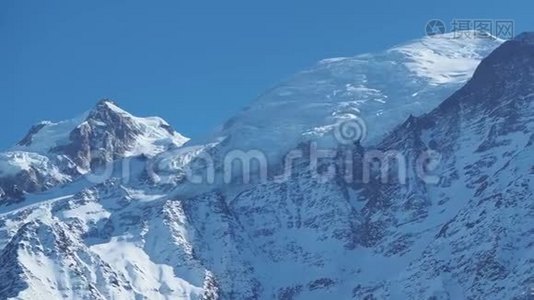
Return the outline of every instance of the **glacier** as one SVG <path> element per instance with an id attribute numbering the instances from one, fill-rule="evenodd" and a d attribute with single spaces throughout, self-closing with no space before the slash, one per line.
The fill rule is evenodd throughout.
<path id="1" fill-rule="evenodd" d="M 329 59 L 323 60 L 311 69 L 301 72 L 268 90 L 239 113 L 227 121 L 206 141 L 201 139 L 191 142 L 197 144 L 225 141 L 226 148 L 247 150 L 258 149 L 265 153 L 271 162 L 279 160 L 282 154 L 291 149 L 300 142 L 312 140 L 324 140 L 325 145 L 331 145 L 336 143 L 330 139 L 333 128 L 343 120 L 361 117 L 365 122 L 367 135 L 362 142 L 369 144 L 375 143 L 401 122 L 411 115 L 418 115 L 428 112 L 458 89 L 470 78 L 479 62 L 504 41 L 497 38 L 472 32 L 459 39 L 455 33 L 429 36 L 402 44 L 380 53 L 372 54 L 363 54 L 352 57 Z"/>
<path id="2" fill-rule="evenodd" d="M 532 227 L 534 117 L 534 49 L 529 32 L 507 42 L 491 37 L 455 39 L 450 35 L 425 37 L 379 53 L 325 60 L 268 91 L 206 139 L 188 141 L 158 118 L 136 118 L 107 100 L 75 121 L 41 123 L 45 130 L 31 130 L 24 142 L 2 154 L 0 179 L 28 169 L 65 173 L 66 168 L 55 160 L 58 154 L 78 171 L 24 193 L 24 198 L 0 203 L 0 298 L 13 299 L 67 298 L 72 299 L 453 299 L 530 299 L 534 283 L 531 235 Z M 367 150 L 394 149 L 412 162 L 419 153 L 430 150 L 440 153 L 441 161 L 433 171 L 440 181 L 428 185 L 409 168 L 406 183 L 380 181 L 378 172 L 369 183 L 342 180 L 341 170 L 347 167 L 334 158 L 322 160 L 319 165 L 337 167 L 335 179 L 321 184 L 313 180 L 307 157 L 296 159 L 292 176 L 282 184 L 270 178 L 267 182 L 195 185 L 178 176 L 162 182 L 160 172 L 174 174 L 207 154 L 220 161 L 228 151 L 260 149 L 276 167 L 286 152 L 296 148 L 306 149 L 313 143 L 352 155 L 357 165 Z M 338 145 L 332 132 L 340 121 L 359 117 L 365 121 L 367 136 L 360 143 Z M 90 178 L 102 163 L 112 164 L 114 171 L 106 180 L 95 182 Z M 80 149 L 97 151 L 91 156 L 80 156 Z M 41 163 L 51 161 L 54 166 Z"/>

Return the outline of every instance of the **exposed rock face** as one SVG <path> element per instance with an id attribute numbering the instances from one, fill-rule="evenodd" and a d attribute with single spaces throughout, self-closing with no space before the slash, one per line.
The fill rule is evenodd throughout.
<path id="1" fill-rule="evenodd" d="M 24 194 L 42 191 L 56 185 L 68 182 L 84 174 L 120 158 L 141 155 L 151 156 L 173 147 L 179 147 L 188 140 L 175 132 L 166 122 L 159 118 L 139 118 L 132 115 L 119 108 L 111 100 L 102 100 L 89 112 L 80 118 L 57 123 L 43 122 L 32 127 L 27 135 L 11 150 L 0 155 L 0 165 L 7 165 L 5 174 L 0 174 L 0 186 L 4 192 L 0 197 L 0 203 L 6 200 L 15 201 L 22 199 Z"/>
<path id="2" fill-rule="evenodd" d="M 365 184 L 335 180 L 322 184 L 317 182 L 308 168 L 309 162 L 303 160 L 293 177 L 283 184 L 271 182 L 249 186 L 237 192 L 217 191 L 187 200 L 199 211 L 205 211 L 207 207 L 199 207 L 207 199 L 224 199 L 220 214 L 232 217 L 226 222 L 230 228 L 233 221 L 242 229 L 238 232 L 229 232 L 224 236 L 235 241 L 217 252 L 232 252 L 234 245 L 248 244 L 254 254 L 251 258 L 242 249 L 241 264 L 254 268 L 253 278 L 262 278 L 257 298 L 302 299 L 322 299 L 326 297 L 364 299 L 528 299 L 533 284 L 532 269 L 532 243 L 527 237 L 533 232 L 534 188 L 532 173 L 533 166 L 534 102 L 534 45 L 517 39 L 505 43 L 481 63 L 471 81 L 433 111 L 420 117 L 411 117 L 374 147 L 367 147 L 364 152 L 376 149 L 400 152 L 407 161 L 405 184 L 393 179 L 384 184 L 377 173 L 371 182 Z M 439 153 L 441 163 L 430 173 L 438 180 L 428 184 L 415 167 L 421 153 Z M 220 280 L 220 290 L 229 293 L 236 291 L 230 283 Z M 196 216 L 189 219 L 198 228 L 204 228 L 202 217 Z M 339 179 L 343 166 L 333 160 L 325 163 L 337 164 Z M 353 150 L 355 158 L 363 152 L 357 146 Z M 256 286 L 249 280 L 248 291 Z M 207 250 L 206 261 L 213 254 Z M 214 236 L 207 230 L 203 235 Z"/>
<path id="3" fill-rule="evenodd" d="M 79 166 L 85 169 L 91 169 L 91 165 L 97 165 L 112 161 L 124 156 L 126 152 L 132 148 L 136 139 L 142 134 L 141 130 L 136 126 L 135 121 L 127 115 L 121 113 L 114 109 L 113 103 L 105 100 L 98 103 L 96 107 L 90 112 L 85 121 L 76 127 L 69 135 L 70 144 L 51 149 L 52 152 L 63 153 L 69 157 Z"/>
<path id="4" fill-rule="evenodd" d="M 203 185 L 181 182 L 171 188 L 147 182 L 145 168 L 134 168 L 130 179 L 112 178 L 100 184 L 69 184 L 63 189 L 39 195 L 29 195 L 27 201 L 0 209 L 0 298 L 15 297 L 28 300 L 36 295 L 90 299 L 129 298 L 193 299 L 531 299 L 534 286 L 534 245 L 530 237 L 534 231 L 534 151 L 534 46 L 528 33 L 505 43 L 482 62 L 469 82 L 432 111 L 419 117 L 411 116 L 374 145 L 348 144 L 336 145 L 336 156 L 319 161 L 319 170 L 337 167 L 330 181 L 319 181 L 306 155 L 295 160 L 290 178 L 281 183 L 270 176 L 268 182 Z M 97 156 L 100 160 L 120 158 L 138 152 L 131 137 L 139 136 L 127 119 L 119 121 L 108 112 L 97 114 L 77 136 L 62 145 L 73 150 L 68 158 L 83 162 L 88 150 L 105 149 L 109 156 Z M 386 170 L 389 180 L 382 181 L 382 168 L 373 168 L 368 183 L 363 180 L 362 157 L 376 149 L 383 152 L 394 151 L 406 159 L 406 169 L 398 161 Z M 423 152 L 439 154 L 440 162 L 422 174 L 417 161 Z M 155 159 L 161 167 L 179 161 L 185 165 L 195 158 L 172 158 L 166 153 Z M 204 148 L 218 160 L 226 143 Z M 112 123 L 123 129 L 96 131 L 101 123 Z M 350 153 L 355 163 L 351 166 L 345 165 L 338 155 Z M 118 136 L 130 142 L 113 141 L 94 143 L 93 138 L 103 142 L 108 135 Z M 345 180 L 345 168 L 355 168 L 353 181 Z M 298 146 L 309 153 L 313 144 L 310 140 Z M 196 148 L 186 155 L 201 157 L 202 151 Z M 144 165 L 145 159 L 132 159 L 133 165 Z M 401 170 L 405 176 L 396 177 Z"/>
<path id="5" fill-rule="evenodd" d="M 400 149 L 405 153 L 418 149 L 431 149 L 441 154 L 440 168 L 435 171 L 441 180 L 435 185 L 425 185 L 416 178 L 405 185 L 393 185 L 363 186 L 368 194 L 379 189 L 378 196 L 369 198 L 364 216 L 366 225 L 374 229 L 372 247 L 384 255 L 401 258 L 418 253 L 398 277 L 389 282 L 373 283 L 381 287 L 375 292 L 360 288 L 358 295 L 390 296 L 403 295 L 408 298 L 435 297 L 439 299 L 527 299 L 533 276 L 522 268 L 532 268 L 531 245 L 523 239 L 532 231 L 532 203 L 534 188 L 532 175 L 529 171 L 533 163 L 531 138 L 534 131 L 534 46 L 519 39 L 506 42 L 481 63 L 471 81 L 432 112 L 403 125 L 378 146 L 387 149 Z"/>

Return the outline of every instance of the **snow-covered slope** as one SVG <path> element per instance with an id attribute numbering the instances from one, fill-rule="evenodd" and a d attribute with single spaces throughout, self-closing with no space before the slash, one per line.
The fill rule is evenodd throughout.
<path id="1" fill-rule="evenodd" d="M 451 37 L 424 38 L 379 54 L 328 60 L 272 90 L 231 121 L 207 143 L 193 142 L 194 147 L 176 148 L 150 157 L 140 156 L 127 160 L 128 178 L 124 178 L 122 155 L 133 149 L 153 149 L 152 133 L 144 135 L 143 148 L 131 138 L 137 130 L 124 130 L 120 120 L 103 133 L 95 128 L 120 114 L 112 105 L 102 104 L 115 113 L 96 113 L 98 119 L 87 122 L 91 131 L 72 129 L 89 148 L 107 149 L 105 159 L 115 159 L 114 175 L 99 184 L 81 178 L 26 197 L 25 201 L 0 208 L 0 298 L 153 299 L 528 299 L 533 284 L 532 227 L 534 116 L 534 49 L 530 33 L 499 46 L 477 69 L 472 80 L 455 92 L 474 71 L 472 64 L 502 42 L 493 40 L 447 40 Z M 256 148 L 278 157 L 294 147 L 311 152 L 312 140 L 352 158 L 355 178 L 348 180 L 344 177 L 347 166 L 336 157 L 320 160 L 319 169 L 336 166 L 333 180 L 318 181 L 308 157 L 294 159 L 292 176 L 281 183 L 270 176 L 266 183 L 197 185 L 186 181 L 160 179 L 207 154 L 219 161 L 227 150 Z M 381 152 L 396 151 L 408 160 L 408 166 L 430 150 L 442 158 L 432 175 L 440 179 L 430 184 L 408 167 L 406 182 L 380 180 L 380 169 L 373 169 L 370 182 L 361 179 L 361 157 L 378 148 Z M 333 124 L 356 117 L 365 119 L 370 130 L 366 143 L 332 144 Z M 57 138 L 53 148 L 68 153 L 74 162 L 80 150 L 70 139 Z M 103 145 L 95 144 L 112 133 L 115 138 Z M 280 95 L 287 87 L 292 93 Z M 384 94 L 386 103 L 377 102 Z M 447 65 L 438 64 L 450 58 Z"/>
<path id="2" fill-rule="evenodd" d="M 372 295 L 378 298 L 413 299 L 533 299 L 533 248 L 531 234 L 533 229 L 534 169 L 534 45 L 524 39 L 534 34 L 523 34 L 514 40 L 506 42 L 481 63 L 471 81 L 429 114 L 409 120 L 378 145 L 379 148 L 400 150 L 409 157 L 418 152 L 430 149 L 441 154 L 441 162 L 434 172 L 440 176 L 436 185 L 428 185 L 412 176 L 406 185 L 392 184 L 364 185 L 362 191 L 367 201 L 359 231 L 373 229 L 363 243 L 367 249 L 372 249 L 375 258 L 387 258 L 396 263 L 393 276 L 377 278 L 359 278 L 358 297 Z"/>
<path id="3" fill-rule="evenodd" d="M 151 157 L 167 150 L 182 146 L 188 139 L 175 132 L 163 119 L 155 117 L 143 118 L 136 117 L 123 110 L 108 100 L 102 100 L 93 109 L 74 119 L 55 123 L 46 121 L 33 126 L 28 133 L 18 144 L 7 151 L 0 154 L 0 202 L 20 200 L 25 193 L 45 190 L 58 184 L 69 182 L 83 174 L 119 158 L 143 155 Z"/>
<path id="4" fill-rule="evenodd" d="M 480 64 L 472 80 L 431 112 L 420 117 L 410 117 L 374 146 L 342 145 L 337 149 L 340 155 L 351 153 L 356 178 L 349 181 L 344 178 L 346 165 L 336 157 L 321 161 L 323 167 L 335 165 L 337 171 L 333 179 L 325 183 L 318 181 L 310 167 L 311 161 L 306 158 L 295 160 L 292 178 L 282 183 L 272 180 L 264 183 L 241 186 L 224 186 L 185 201 L 194 209 L 189 221 L 206 236 L 213 236 L 213 229 L 207 227 L 214 214 L 205 215 L 211 219 L 201 218 L 209 206 L 223 201 L 223 208 L 217 215 L 225 216 L 227 227 L 238 226 L 239 232 L 231 231 L 216 241 L 228 239 L 234 240 L 216 248 L 222 253 L 234 251 L 235 245 L 247 245 L 251 250 L 240 255 L 240 264 L 253 267 L 252 277 L 259 282 L 249 280 L 238 290 L 216 269 L 220 264 L 212 259 L 210 249 L 200 252 L 219 280 L 219 290 L 225 299 L 237 292 L 237 298 L 247 298 L 253 290 L 254 299 L 531 299 L 533 285 L 532 242 L 530 238 L 533 223 L 534 171 L 534 47 L 530 41 L 530 33 L 502 45 Z M 382 169 L 376 169 L 370 183 L 363 179 L 362 156 L 376 151 L 398 155 L 406 159 L 405 182 L 395 179 L 397 163 L 386 169 L 389 181 L 382 181 Z M 431 174 L 436 180 L 428 181 L 419 174 L 419 159 L 430 153 L 436 153 L 441 160 Z M 196 247 L 210 247 L 200 238 Z"/>
<path id="5" fill-rule="evenodd" d="M 113 102 L 109 100 L 101 100 L 93 109 L 74 119 L 55 123 L 47 121 L 38 124 L 32 127 L 26 137 L 15 146 L 13 150 L 39 153 L 44 154 L 55 153 L 69 147 L 74 143 L 83 142 L 78 139 L 98 139 L 103 140 L 101 145 L 95 145 L 100 148 L 113 147 L 115 149 L 105 149 L 118 152 L 114 155 L 129 156 L 143 155 L 152 156 L 165 150 L 171 145 L 182 146 L 188 139 L 173 130 L 167 122 L 158 117 L 148 117 L 142 118 L 134 116 L 119 107 Z M 105 144 L 106 139 L 116 143 L 109 145 Z"/>
<path id="6" fill-rule="evenodd" d="M 333 128 L 343 121 L 357 118 L 363 119 L 364 143 L 374 143 L 410 115 L 419 115 L 433 109 L 443 100 L 464 84 L 471 76 L 480 60 L 503 42 L 499 39 L 472 34 L 456 38 L 454 34 L 444 34 L 415 40 L 380 53 L 359 55 L 352 57 L 327 59 L 320 62 L 314 67 L 300 73 L 268 90 L 241 112 L 225 123 L 209 142 L 224 139 L 225 149 L 261 150 L 273 161 L 277 161 L 281 156 L 301 142 L 325 136 L 330 138 Z"/>

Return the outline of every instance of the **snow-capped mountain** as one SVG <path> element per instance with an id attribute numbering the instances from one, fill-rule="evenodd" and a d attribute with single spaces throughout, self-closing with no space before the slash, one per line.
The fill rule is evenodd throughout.
<path id="1" fill-rule="evenodd" d="M 157 117 L 142 118 L 136 117 L 121 109 L 109 100 L 102 100 L 93 109 L 74 119 L 55 123 L 46 121 L 33 126 L 28 133 L 18 144 L 7 151 L 0 154 L 0 203 L 7 201 L 18 201 L 27 193 L 42 191 L 59 184 L 67 183 L 105 164 L 120 158 L 144 155 L 150 157 L 167 150 L 183 145 L 188 139 L 175 132 L 165 121 Z"/>
<path id="2" fill-rule="evenodd" d="M 452 33 L 427 37 L 400 45 L 379 53 L 358 55 L 353 57 L 334 58 L 322 60 L 314 67 L 298 74 L 268 90 L 246 108 L 226 122 L 208 142 L 224 141 L 226 149 L 259 149 L 273 161 L 279 160 L 280 156 L 300 142 L 317 139 L 324 136 L 331 137 L 331 132 L 340 122 L 361 117 L 365 120 L 365 144 L 375 143 L 389 131 L 412 114 L 416 116 L 429 111 L 459 88 L 470 78 L 479 62 L 504 41 L 472 31 L 460 38 Z M 192 141 L 194 144 L 205 141 Z"/>
<path id="3" fill-rule="evenodd" d="M 160 183 L 181 182 L 184 172 L 183 167 L 196 157 L 209 156 L 220 169 L 226 154 L 235 150 L 248 151 L 260 151 L 269 165 L 279 165 L 287 153 L 302 143 L 313 141 L 326 148 L 334 147 L 339 141 L 334 132 L 348 122 L 347 134 L 360 136 L 362 144 L 371 145 L 375 144 L 396 126 L 411 115 L 420 115 L 436 107 L 467 81 L 480 61 L 504 41 L 480 32 L 471 31 L 460 35 L 453 33 L 425 37 L 405 43 L 379 53 L 371 53 L 354 56 L 325 59 L 310 69 L 299 73 L 265 92 L 247 107 L 227 121 L 207 139 L 191 140 L 186 148 L 165 152 L 154 160 L 153 165 L 158 171 L 153 180 Z M 194 186 L 193 192 L 199 192 L 199 186 Z M 205 189 L 212 189 L 211 185 Z"/>
<path id="4" fill-rule="evenodd" d="M 473 77 L 467 84 L 430 113 L 418 118 L 411 118 L 380 143 L 377 148 L 401 150 L 408 157 L 414 157 L 414 153 L 430 149 L 440 154 L 441 160 L 438 168 L 433 171 L 440 176 L 438 184 L 426 185 L 413 175 L 406 185 L 392 184 L 363 185 L 362 192 L 366 200 L 358 232 L 371 232 L 362 243 L 378 259 L 386 259 L 392 263 L 390 276 L 378 278 L 360 278 L 355 294 L 359 297 L 370 295 L 376 298 L 465 299 L 533 299 L 533 248 L 531 235 L 533 231 L 534 167 L 533 147 L 534 135 L 534 33 L 525 33 L 499 47 L 479 65 Z"/>
<path id="5" fill-rule="evenodd" d="M 34 166 L 63 175 L 69 174 L 54 158 L 58 152 L 80 173 L 91 173 L 100 163 L 114 160 L 114 170 L 107 180 L 97 183 L 76 175 L 54 182 L 46 191 L 27 195 L 24 201 L 0 206 L 0 298 L 22 299 L 70 298 L 75 299 L 527 299 L 534 283 L 531 233 L 534 165 L 534 34 L 523 34 L 506 43 L 492 38 L 456 40 L 448 36 L 422 38 L 379 54 L 327 60 L 274 88 L 229 122 L 208 142 L 192 141 L 189 146 L 178 147 L 186 140 L 155 119 L 136 119 L 109 102 L 98 103 L 97 108 L 78 120 L 38 126 L 1 161 L 8 166 Z M 209 155 L 218 163 L 231 150 L 264 150 L 274 168 L 265 182 L 196 184 L 183 179 L 162 180 L 165 176 L 192 164 L 197 171 L 204 168 L 198 161 Z M 321 160 L 318 169 L 336 168 L 330 181 L 318 181 L 309 156 L 294 159 L 290 177 L 280 182 L 273 175 L 283 169 L 283 155 L 297 148 L 308 154 L 316 145 L 334 150 L 339 155 Z M 386 168 L 387 182 L 381 180 L 383 167 L 373 168 L 368 182 L 361 171 L 362 157 L 375 152 L 397 154 L 407 160 L 403 179 L 393 176 L 402 169 Z M 334 144 L 336 124 L 350 119 L 364 119 L 367 125 L 367 139 L 348 144 Z M 427 170 L 436 181 L 428 181 L 418 173 L 418 159 L 429 152 L 440 156 L 439 163 Z M 13 156 L 17 151 L 42 156 L 49 160 L 32 160 Z M 13 174 L 12 168 L 0 165 L 0 171 Z M 354 178 L 345 178 L 347 167 L 353 171 Z M 347 152 L 353 164 L 344 164 Z M 217 174 L 224 171 L 216 164 Z"/>

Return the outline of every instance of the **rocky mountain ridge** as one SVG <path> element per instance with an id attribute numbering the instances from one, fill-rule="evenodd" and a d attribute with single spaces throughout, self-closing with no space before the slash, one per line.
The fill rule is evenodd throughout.
<path id="1" fill-rule="evenodd" d="M 532 34 L 526 33 L 504 43 L 483 60 L 465 85 L 427 113 L 409 117 L 386 133 L 377 143 L 335 145 L 334 151 L 352 154 L 355 181 L 344 178 L 347 165 L 337 157 L 322 159 L 319 170 L 334 165 L 336 172 L 331 181 L 318 182 L 306 156 L 295 160 L 291 176 L 281 183 L 270 177 L 266 182 L 198 185 L 185 181 L 173 181 L 173 186 L 156 184 L 147 170 L 145 157 L 135 156 L 129 161 L 131 173 L 127 182 L 117 175 L 95 185 L 79 180 L 29 196 L 24 202 L 0 207 L 0 298 L 29 298 L 130 299 L 146 297 L 162 299 L 531 299 L 534 285 L 532 249 L 534 181 L 534 48 Z M 212 143 L 204 148 L 196 144 L 184 155 L 181 148 L 156 154 L 150 159 L 160 165 L 177 163 L 179 169 L 204 154 L 221 155 L 231 142 Z M 370 182 L 360 180 L 362 157 L 371 151 L 392 152 L 400 155 L 386 170 L 389 180 L 383 182 L 381 165 L 372 169 Z M 427 174 L 438 180 L 426 181 L 418 172 L 420 154 L 432 152 L 440 156 L 436 166 L 423 165 Z M 295 141 L 302 149 L 310 151 L 312 141 Z M 103 149 L 125 149 L 112 141 Z M 399 157 L 406 160 L 406 168 L 400 168 Z M 113 132 L 128 139 L 120 130 Z M 87 136 L 105 136 L 98 132 Z"/>

